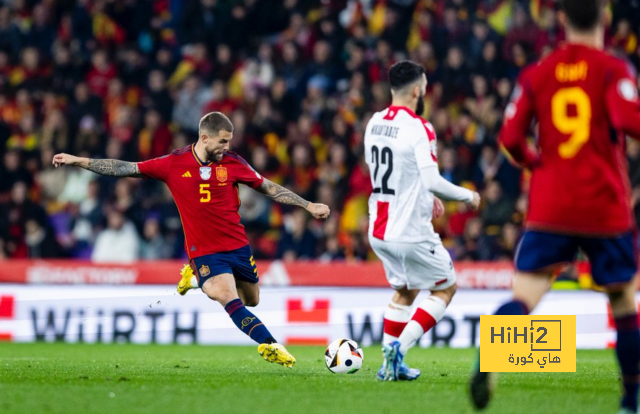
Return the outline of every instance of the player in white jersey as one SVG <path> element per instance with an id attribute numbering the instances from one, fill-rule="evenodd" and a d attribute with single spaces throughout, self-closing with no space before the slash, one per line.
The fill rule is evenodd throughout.
<path id="1" fill-rule="evenodd" d="M 373 115 L 367 126 L 365 136 L 365 155 L 371 174 L 374 189 L 369 200 L 369 238 L 372 248 L 383 264 L 388 281 L 396 291 L 384 314 L 383 364 L 377 375 L 379 380 L 415 380 L 420 374 L 419 370 L 409 368 L 402 360 L 408 349 L 441 319 L 456 290 L 456 278 L 451 259 L 434 230 L 431 222 L 434 205 L 434 195 L 443 199 L 466 202 L 474 209 L 478 208 L 481 199 L 477 193 L 450 183 L 440 176 L 436 156 L 436 134 L 431 124 L 420 117 L 424 107 L 423 100 L 427 83 L 425 72 L 421 66 L 411 61 L 402 61 L 390 67 L 389 78 L 392 95 L 392 106 Z M 430 291 L 430 296 L 420 302 L 412 316 L 411 311 L 415 299 L 422 289 Z"/>

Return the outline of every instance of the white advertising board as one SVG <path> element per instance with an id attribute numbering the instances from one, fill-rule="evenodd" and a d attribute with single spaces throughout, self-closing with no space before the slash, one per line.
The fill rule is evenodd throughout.
<path id="1" fill-rule="evenodd" d="M 0 338 L 16 342 L 51 341 L 78 342 L 102 342 L 230 344 L 251 345 L 252 341 L 237 329 L 221 306 L 209 299 L 199 290 L 190 291 L 185 297 L 175 294 L 175 286 L 33 286 L 18 284 L 0 284 Z M 389 289 L 375 288 L 289 288 L 262 288 L 260 304 L 251 310 L 264 322 L 276 339 L 284 343 L 325 344 L 336 338 L 349 337 L 365 345 L 381 341 L 383 313 L 393 292 Z M 499 305 L 510 297 L 510 291 L 459 290 L 440 324 L 422 338 L 420 345 L 463 347 L 478 345 L 479 315 L 493 313 Z M 610 325 L 606 296 L 595 292 L 567 291 L 549 293 L 534 313 L 541 315 L 577 315 L 577 348 L 603 348 L 613 345 L 616 333 Z"/>

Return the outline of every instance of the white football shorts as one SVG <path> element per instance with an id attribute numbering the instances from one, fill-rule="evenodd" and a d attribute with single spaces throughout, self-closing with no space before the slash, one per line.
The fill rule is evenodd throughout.
<path id="1" fill-rule="evenodd" d="M 405 287 L 412 290 L 429 290 L 433 291 L 446 289 L 456 283 L 456 275 L 450 255 L 441 243 L 435 243 L 426 241 L 415 243 L 388 242 L 370 236 L 369 240 L 372 248 L 383 264 L 387 279 L 391 286 L 396 290 Z"/>

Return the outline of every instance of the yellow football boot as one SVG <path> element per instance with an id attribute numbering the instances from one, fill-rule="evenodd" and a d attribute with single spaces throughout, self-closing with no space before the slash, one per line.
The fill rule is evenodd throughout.
<path id="1" fill-rule="evenodd" d="M 184 296 L 192 287 L 192 280 L 194 276 L 193 270 L 189 264 L 185 264 L 180 272 L 181 279 L 177 287 L 177 290 L 179 294 Z"/>
<path id="2" fill-rule="evenodd" d="M 279 364 L 292 369 L 296 361 L 295 357 L 289 353 L 283 345 L 277 343 L 269 344 L 263 343 L 258 346 L 258 351 L 265 361 Z"/>

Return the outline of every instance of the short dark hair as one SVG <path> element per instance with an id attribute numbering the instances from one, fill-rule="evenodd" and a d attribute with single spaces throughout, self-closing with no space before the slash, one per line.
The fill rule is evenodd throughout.
<path id="1" fill-rule="evenodd" d="M 400 61 L 390 67 L 389 72 L 389 82 L 392 90 L 398 90 L 422 78 L 422 75 L 426 73 L 424 68 L 420 65 L 412 61 L 406 60 L 404 61 Z"/>
<path id="2" fill-rule="evenodd" d="M 199 130 L 205 130 L 210 133 L 214 136 L 217 136 L 221 130 L 223 130 L 232 133 L 234 130 L 233 125 L 227 116 L 219 112 L 210 112 L 202 117 L 199 124 Z"/>
<path id="3" fill-rule="evenodd" d="M 560 8 L 565 12 L 570 24 L 576 29 L 582 31 L 587 31 L 593 29 L 599 22 L 604 4 L 603 0 L 560 0 Z"/>

